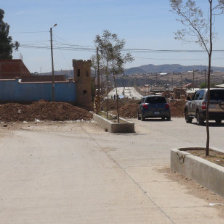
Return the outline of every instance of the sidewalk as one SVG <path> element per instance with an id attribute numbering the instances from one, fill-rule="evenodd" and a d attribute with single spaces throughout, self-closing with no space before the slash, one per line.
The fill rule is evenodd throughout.
<path id="1" fill-rule="evenodd" d="M 65 123 L 54 122 L 50 123 L 24 124 L 14 128 L 0 128 L 0 180 L 1 184 L 0 191 L 0 223 L 9 224 L 34 224 L 38 223 L 43 224 L 99 224 L 103 223 L 110 224 L 190 224 L 194 223 L 199 224 L 224 223 L 224 218 L 220 216 L 223 212 L 223 206 L 210 206 L 209 203 L 223 203 L 224 199 L 219 197 L 189 181 L 168 172 L 167 168 L 169 164 L 169 148 L 183 143 L 184 139 L 181 134 L 175 139 L 176 128 L 166 136 L 161 132 L 167 129 L 163 126 L 178 124 L 179 120 L 173 122 L 167 122 L 160 126 L 156 123 L 141 123 L 137 124 L 137 134 L 111 134 L 105 132 L 92 123 L 72 122 Z"/>
<path id="2" fill-rule="evenodd" d="M 195 223 L 199 224 L 224 223 L 224 198 L 221 197 L 202 187 L 196 183 L 181 176 L 170 172 L 169 167 L 169 148 L 176 147 L 175 145 L 181 144 L 185 145 L 192 145 L 197 139 L 192 138 L 186 142 L 184 133 L 177 136 L 179 130 L 177 129 L 177 133 L 171 133 L 175 131 L 171 129 L 167 136 L 160 132 L 160 128 L 156 122 L 142 123 L 137 123 L 137 134 L 133 135 L 113 135 L 101 137 L 99 142 L 99 137 L 94 138 L 111 160 L 113 160 L 116 164 L 137 187 L 145 196 L 145 198 L 155 206 L 157 211 L 159 211 L 161 218 L 165 218 L 168 223 L 188 224 Z M 158 221 L 152 219 L 152 223 L 157 223 Z M 164 126 L 163 130 L 167 130 Z M 173 134 L 173 138 L 169 136 Z"/>

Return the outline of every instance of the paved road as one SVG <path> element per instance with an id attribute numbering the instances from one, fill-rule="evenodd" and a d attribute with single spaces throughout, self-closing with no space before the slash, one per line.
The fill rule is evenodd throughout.
<path id="1" fill-rule="evenodd" d="M 189 193 L 187 188 L 176 181 L 170 179 L 159 170 L 169 165 L 169 150 L 174 147 L 193 146 L 203 146 L 205 142 L 205 132 L 204 127 L 199 127 L 193 124 L 185 124 L 183 119 L 175 119 L 171 122 L 153 121 L 136 121 L 136 134 L 116 135 L 104 132 L 93 123 L 58 123 L 26 124 L 0 129 L 0 223 L 9 224 L 75 224 L 94 223 L 145 224 L 151 223 L 155 224 L 178 223 L 223 223 L 224 219 L 220 215 L 220 210 L 208 206 L 208 201 L 199 198 Z M 212 145 L 221 149 L 224 145 L 223 133 L 224 126 L 211 128 Z"/>

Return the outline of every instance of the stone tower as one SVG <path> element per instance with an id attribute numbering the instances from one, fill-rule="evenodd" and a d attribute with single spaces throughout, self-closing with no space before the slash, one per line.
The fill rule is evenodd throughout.
<path id="1" fill-rule="evenodd" d="M 79 105 L 89 109 L 92 109 L 92 103 L 91 84 L 91 60 L 83 61 L 85 60 L 73 60 L 74 78 L 76 85 L 77 105 Z"/>

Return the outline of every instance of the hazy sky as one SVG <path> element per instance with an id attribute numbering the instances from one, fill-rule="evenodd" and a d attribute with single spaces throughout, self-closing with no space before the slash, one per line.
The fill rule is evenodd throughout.
<path id="1" fill-rule="evenodd" d="M 94 39 L 97 34 L 101 34 L 106 29 L 117 34 L 126 40 L 126 48 L 169 49 L 201 49 L 198 45 L 193 43 L 174 40 L 174 33 L 180 25 L 176 20 L 176 16 L 170 10 L 169 0 L 6 0 L 1 0 L 1 7 L 5 12 L 5 16 L 4 20 L 10 25 L 10 33 L 14 39 L 20 42 L 21 46 L 18 52 L 14 54 L 14 58 L 22 58 L 30 71 L 35 72 L 39 72 L 50 71 L 51 66 L 50 59 L 49 41 L 50 37 L 49 32 L 50 27 L 56 23 L 59 25 L 53 29 L 54 41 L 54 46 L 68 47 L 69 50 L 62 49 L 54 51 L 55 65 L 55 70 L 72 68 L 72 59 L 89 59 L 95 52 L 91 50 L 78 50 L 71 49 L 71 45 L 79 45 L 86 48 L 87 47 L 94 48 Z M 181 64 L 185 65 L 202 64 L 207 64 L 207 58 L 205 53 L 170 53 L 147 52 L 143 53 L 132 53 L 136 60 L 132 63 L 125 66 L 132 67 L 147 64 Z M 216 26 L 215 30 L 217 34 L 214 46 L 215 49 L 224 49 L 224 31 L 223 27 L 224 15 L 215 18 Z M 224 52 L 214 54 L 213 65 L 220 66 L 224 66 Z M 196 1 L 207 11 L 207 1 L 203 0 Z"/>

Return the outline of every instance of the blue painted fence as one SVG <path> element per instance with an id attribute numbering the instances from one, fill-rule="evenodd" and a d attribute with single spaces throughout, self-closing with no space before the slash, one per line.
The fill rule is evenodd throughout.
<path id="1" fill-rule="evenodd" d="M 28 102 L 37 101 L 42 99 L 47 101 L 51 101 L 52 97 L 52 87 L 51 83 L 23 83 L 18 80 L 0 80 L 0 101 L 3 102 Z M 76 101 L 76 86 L 74 82 L 56 82 L 55 85 L 55 101 L 75 103 Z"/>

